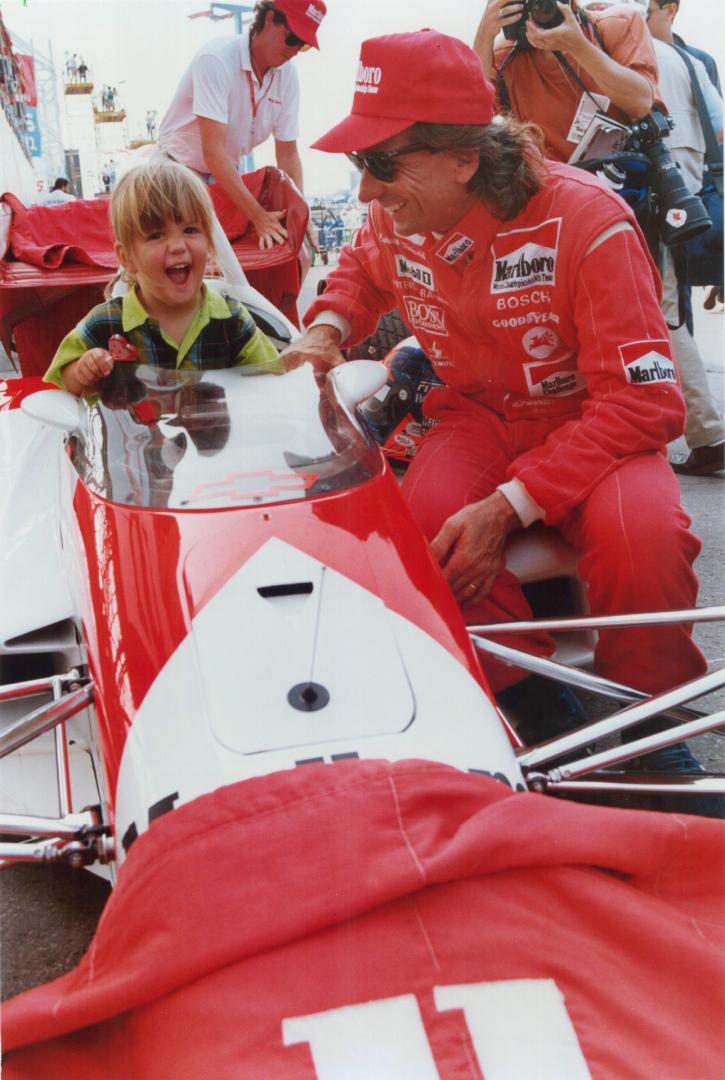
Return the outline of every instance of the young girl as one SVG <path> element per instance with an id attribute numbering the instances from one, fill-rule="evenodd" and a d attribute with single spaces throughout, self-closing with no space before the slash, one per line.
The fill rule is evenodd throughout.
<path id="1" fill-rule="evenodd" d="M 94 308 L 62 342 L 44 378 L 77 395 L 97 390 L 98 382 L 111 372 L 115 356 L 159 367 L 216 368 L 245 364 L 268 364 L 271 370 L 281 370 L 276 349 L 256 326 L 243 304 L 206 288 L 202 279 L 212 244 L 213 207 L 205 186 L 192 172 L 177 163 L 167 162 L 136 167 L 121 179 L 111 199 L 110 210 L 117 258 L 131 287 L 125 296 L 111 298 Z"/>

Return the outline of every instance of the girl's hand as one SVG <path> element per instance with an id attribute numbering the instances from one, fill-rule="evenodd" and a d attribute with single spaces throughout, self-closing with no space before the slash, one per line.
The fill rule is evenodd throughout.
<path id="1" fill-rule="evenodd" d="M 97 384 L 113 370 L 113 361 L 109 352 L 101 347 L 88 350 L 77 360 L 67 365 L 62 369 L 61 376 L 64 387 L 76 396 L 95 388 Z"/>

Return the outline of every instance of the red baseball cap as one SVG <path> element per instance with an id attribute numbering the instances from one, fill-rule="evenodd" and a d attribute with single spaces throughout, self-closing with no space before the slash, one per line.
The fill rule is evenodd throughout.
<path id="1" fill-rule="evenodd" d="M 320 0 L 275 0 L 274 7 L 284 14 L 290 31 L 309 45 L 319 48 L 316 34 L 327 10 L 325 3 Z"/>
<path id="2" fill-rule="evenodd" d="M 448 124 L 489 124 L 493 116 L 494 87 L 485 79 L 480 60 L 474 51 L 460 40 L 429 29 L 423 29 L 418 32 L 389 35 L 362 42 L 351 113 L 348 117 L 312 144 L 313 148 L 333 152 L 347 152 L 365 149 L 399 133 L 417 122 Z"/>

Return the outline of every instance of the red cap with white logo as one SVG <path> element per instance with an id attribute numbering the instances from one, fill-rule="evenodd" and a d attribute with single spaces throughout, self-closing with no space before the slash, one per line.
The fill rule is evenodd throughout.
<path id="1" fill-rule="evenodd" d="M 313 148 L 334 152 L 346 152 L 364 150 L 399 133 L 417 122 L 445 124 L 486 124 L 492 122 L 494 87 L 485 79 L 479 58 L 472 49 L 459 40 L 430 29 L 424 29 L 416 32 L 392 35 L 366 40 L 362 44 L 351 114 L 313 144 Z"/>
<path id="2" fill-rule="evenodd" d="M 274 7 L 284 14 L 290 31 L 309 45 L 319 48 L 316 34 L 327 10 L 325 3 L 320 0 L 275 0 Z"/>

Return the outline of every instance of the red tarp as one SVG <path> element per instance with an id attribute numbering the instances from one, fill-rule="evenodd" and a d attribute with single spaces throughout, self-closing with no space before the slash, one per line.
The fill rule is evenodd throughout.
<path id="1" fill-rule="evenodd" d="M 9 244 L 14 259 L 42 269 L 56 269 L 66 263 L 77 263 L 116 271 L 118 263 L 113 250 L 113 241 L 108 214 L 108 202 L 104 200 L 80 200 L 55 206 L 34 205 L 27 208 L 13 193 L 5 193 L 1 198 L 12 210 Z"/>
<path id="2" fill-rule="evenodd" d="M 368 1075 L 377 1079 L 542 1076 L 571 1080 L 719 1080 L 725 1059 L 723 934 L 725 825 L 709 819 L 590 807 L 532 794 L 515 794 L 494 781 L 430 763 L 351 762 L 308 766 L 219 789 L 158 819 L 133 845 L 87 955 L 70 974 L 6 1003 L 3 1014 L 4 1080 L 65 1076 L 78 1080 L 207 1080 L 326 1080 Z M 538 1047 L 542 1070 L 503 1072 L 495 1056 L 503 1039 L 504 1061 Z M 389 1065 L 397 1053 L 405 1058 L 406 1070 Z M 372 1053 L 378 1057 L 374 1071 L 361 1069 Z M 545 1014 L 531 1010 L 532 1000 L 546 1002 Z"/>
<path id="3" fill-rule="evenodd" d="M 13 257 L 37 267 L 55 269 L 65 264 L 77 263 L 115 270 L 117 266 L 109 217 L 109 201 L 105 199 L 81 200 L 50 207 L 38 205 L 27 207 L 12 193 L 5 193 L 1 200 L 9 205 L 13 214 L 8 243 Z M 296 257 L 303 240 L 308 217 L 308 209 L 304 200 L 275 169 L 261 169 L 242 178 L 253 195 L 268 209 L 288 209 L 284 220 L 290 234 L 284 243 L 277 245 L 270 251 L 260 250 L 257 235 L 251 232 L 245 237 L 250 222 L 234 205 L 218 184 L 208 188 L 223 230 L 231 241 L 243 239 L 238 249 L 242 265 L 253 267 L 281 264 Z"/>
<path id="4" fill-rule="evenodd" d="M 94 304 L 100 302 L 102 285 L 113 277 L 117 267 L 106 199 L 81 200 L 51 207 L 36 205 L 26 208 L 13 194 L 7 193 L 0 198 L 12 211 L 8 242 L 9 252 L 0 263 L 0 319 L 3 343 L 8 347 L 10 333 L 14 331 L 23 374 L 43 374 L 54 352 L 63 337 Z M 284 243 L 260 251 L 257 234 L 248 229 L 248 219 L 235 208 L 218 184 L 209 187 L 217 215 L 251 284 L 299 326 L 296 303 L 301 285 L 300 253 L 309 214 L 307 204 L 292 185 L 274 168 L 263 168 L 242 178 L 252 193 L 268 209 L 286 209 L 285 223 L 289 234 Z M 76 298 L 77 289 L 85 290 Z"/>

